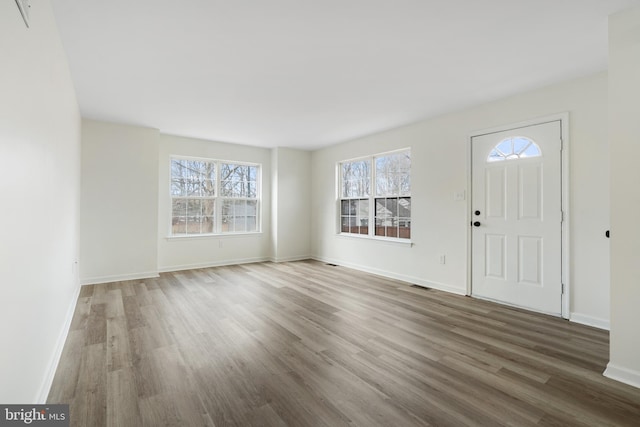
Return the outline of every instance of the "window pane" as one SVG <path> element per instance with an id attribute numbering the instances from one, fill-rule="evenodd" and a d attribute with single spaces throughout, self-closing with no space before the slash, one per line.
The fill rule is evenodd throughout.
<path id="1" fill-rule="evenodd" d="M 221 169 L 221 194 L 226 197 L 245 198 L 257 198 L 257 181 L 258 167 L 254 166 L 227 164 L 222 164 Z"/>
<path id="2" fill-rule="evenodd" d="M 398 233 L 399 233 L 398 237 L 403 238 L 407 238 L 407 239 L 411 237 L 411 223 L 410 218 L 401 218 L 399 219 L 398 228 Z"/>
<path id="3" fill-rule="evenodd" d="M 400 176 L 400 195 L 410 195 L 411 191 L 411 179 L 410 174 L 404 174 Z"/>
<path id="4" fill-rule="evenodd" d="M 171 159 L 171 194 L 175 196 L 213 196 L 215 191 L 215 162 L 181 159 Z"/>
<path id="5" fill-rule="evenodd" d="M 210 199 L 206 199 L 208 200 L 203 200 L 201 201 L 202 207 L 202 214 L 203 216 L 207 216 L 209 217 L 214 215 L 215 211 L 215 201 Z"/>
<path id="6" fill-rule="evenodd" d="M 410 151 L 403 151 L 405 152 L 395 153 L 377 157 L 375 158 L 376 172 L 375 170 L 376 181 L 376 196 L 382 196 L 388 195 L 391 196 L 405 194 L 410 194 L 410 168 L 411 164 Z"/>
<path id="7" fill-rule="evenodd" d="M 519 154 L 524 151 L 525 148 L 530 144 L 530 140 L 526 138 L 518 137 L 513 139 L 513 149 L 514 153 Z"/>
<path id="8" fill-rule="evenodd" d="M 257 182 L 255 181 L 249 181 L 247 184 L 247 197 L 252 198 L 256 198 L 257 196 Z"/>
<path id="9" fill-rule="evenodd" d="M 175 216 L 177 217 L 172 217 L 172 233 L 175 234 L 185 234 L 186 232 L 186 217 L 184 216 Z"/>
<path id="10" fill-rule="evenodd" d="M 247 216 L 246 225 L 247 223 L 246 230 L 248 232 L 252 232 L 257 231 L 257 217 L 253 216 L 249 216 L 248 218 Z"/>
<path id="11" fill-rule="evenodd" d="M 349 217 L 347 216 L 342 216 L 341 219 L 341 232 L 343 232 L 347 233 L 350 231 L 349 224 Z"/>
<path id="12" fill-rule="evenodd" d="M 344 215 L 348 215 L 349 211 L 349 200 L 341 200 L 341 214 Z"/>
<path id="13" fill-rule="evenodd" d="M 411 214 L 411 198 L 407 197 L 403 197 L 405 198 L 400 198 L 398 201 L 398 210 L 399 214 L 397 214 L 401 217 L 410 218 Z"/>
<path id="14" fill-rule="evenodd" d="M 186 211 L 186 204 L 187 204 L 185 199 L 173 199 L 172 202 L 172 216 L 186 216 L 187 212 Z"/>
<path id="15" fill-rule="evenodd" d="M 221 186 L 221 195 L 225 197 L 232 197 L 234 194 L 234 186 L 232 181 L 222 181 Z"/>
<path id="16" fill-rule="evenodd" d="M 257 201 L 246 201 L 246 215 L 252 216 L 256 216 L 257 214 Z"/>
<path id="17" fill-rule="evenodd" d="M 362 161 L 345 162 L 341 164 L 341 177 L 342 197 L 367 197 L 370 193 L 370 181 L 371 177 L 370 172 L 370 160 L 360 160 Z"/>
<path id="18" fill-rule="evenodd" d="M 358 211 L 357 215 L 361 223 L 366 225 L 368 223 L 369 213 L 369 202 L 367 199 L 363 199 L 358 201 Z"/>
<path id="19" fill-rule="evenodd" d="M 197 217 L 201 216 L 202 212 L 202 205 L 201 200 L 197 199 L 191 199 L 187 201 L 187 216 L 192 217 Z"/>
<path id="20" fill-rule="evenodd" d="M 210 216 L 206 216 L 208 217 L 203 217 L 202 222 L 202 233 L 213 233 L 214 229 L 214 218 Z"/>
<path id="21" fill-rule="evenodd" d="M 537 145 L 532 143 L 532 144 L 528 146 L 524 152 L 522 153 L 521 157 L 534 157 L 541 156 L 541 152 L 538 146 Z"/>
<path id="22" fill-rule="evenodd" d="M 202 196 L 211 197 L 215 196 L 215 184 L 213 180 L 209 179 L 205 179 L 205 180 L 201 182 L 202 189 L 201 194 Z"/>
<path id="23" fill-rule="evenodd" d="M 398 238 L 410 238 L 411 216 L 411 197 L 403 197 L 399 198 L 376 198 L 376 211 L 375 215 L 376 226 L 375 235 L 380 236 L 384 236 Z"/>
<path id="24" fill-rule="evenodd" d="M 182 196 L 186 195 L 186 190 L 185 183 L 183 179 L 178 178 L 176 179 L 172 179 L 171 184 L 171 194 L 175 196 Z"/>
<path id="25" fill-rule="evenodd" d="M 398 237 L 398 232 L 397 227 L 394 220 L 394 222 L 391 225 L 386 227 L 386 236 L 389 237 Z"/>
<path id="26" fill-rule="evenodd" d="M 222 207 L 222 232 L 235 232 L 258 231 L 257 214 L 258 208 L 257 201 L 235 200 L 224 200 Z"/>
<path id="27" fill-rule="evenodd" d="M 351 200 L 342 200 L 341 203 L 340 231 L 345 233 L 368 234 L 369 218 L 369 199 L 353 199 Z"/>

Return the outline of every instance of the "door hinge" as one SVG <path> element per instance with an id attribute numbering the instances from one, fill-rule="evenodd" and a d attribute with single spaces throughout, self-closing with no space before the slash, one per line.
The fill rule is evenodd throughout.
<path id="1" fill-rule="evenodd" d="M 562 138 L 560 138 L 560 151 L 562 151 L 564 147 L 564 142 Z"/>
<path id="2" fill-rule="evenodd" d="M 563 294 L 564 296 L 565 292 L 565 285 L 563 282 L 561 285 L 561 294 Z"/>
<path id="3" fill-rule="evenodd" d="M 564 222 L 565 220 L 565 212 L 563 211 L 561 211 L 561 222 Z"/>

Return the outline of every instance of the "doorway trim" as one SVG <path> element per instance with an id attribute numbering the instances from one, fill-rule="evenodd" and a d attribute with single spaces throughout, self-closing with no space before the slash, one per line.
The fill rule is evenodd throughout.
<path id="1" fill-rule="evenodd" d="M 472 160 L 472 138 L 488 134 L 555 121 L 561 121 L 561 138 L 562 142 L 561 157 L 561 206 L 563 218 L 561 225 L 561 280 L 563 288 L 561 307 L 561 317 L 568 320 L 570 316 L 570 295 L 571 291 L 570 280 L 570 208 L 569 204 L 570 186 L 569 177 L 570 157 L 569 112 L 564 112 L 495 127 L 477 130 L 469 134 L 467 144 L 467 195 L 466 216 L 467 238 L 467 278 L 466 295 L 471 297 L 472 291 L 472 231 L 471 227 L 472 191 L 472 179 L 473 175 Z"/>

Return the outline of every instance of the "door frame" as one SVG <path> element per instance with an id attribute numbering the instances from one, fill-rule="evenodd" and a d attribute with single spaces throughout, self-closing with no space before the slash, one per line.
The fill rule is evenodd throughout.
<path id="1" fill-rule="evenodd" d="M 571 291 L 570 280 L 570 213 L 569 198 L 570 192 L 569 169 L 570 165 L 569 158 L 570 137 L 569 132 L 569 112 L 564 112 L 514 123 L 478 130 L 470 133 L 468 137 L 467 150 L 467 197 L 466 215 L 467 237 L 467 277 L 466 296 L 472 296 L 472 264 L 473 260 L 472 245 L 472 230 L 471 223 L 472 219 L 471 210 L 473 206 L 473 189 L 472 185 L 473 169 L 472 148 L 473 138 L 478 136 L 556 121 L 560 121 L 561 125 L 561 206 L 563 218 L 561 225 L 561 280 L 563 288 L 561 306 L 561 317 L 568 320 L 570 316 L 570 295 Z"/>

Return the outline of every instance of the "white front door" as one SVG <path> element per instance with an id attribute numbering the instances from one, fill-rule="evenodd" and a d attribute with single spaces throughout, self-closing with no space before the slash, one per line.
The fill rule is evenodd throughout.
<path id="1" fill-rule="evenodd" d="M 472 210 L 471 214 L 472 238 L 472 295 L 550 314 L 560 315 L 562 306 L 562 229 L 562 193 L 561 120 L 472 137 Z"/>

